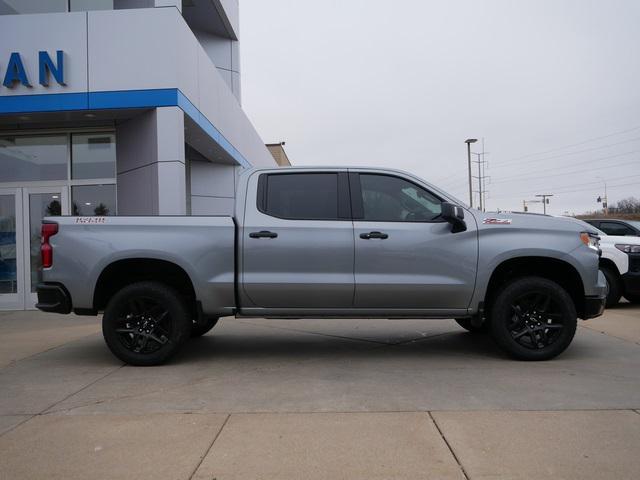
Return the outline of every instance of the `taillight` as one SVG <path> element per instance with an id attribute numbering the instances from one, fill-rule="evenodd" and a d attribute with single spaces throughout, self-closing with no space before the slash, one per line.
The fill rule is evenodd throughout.
<path id="1" fill-rule="evenodd" d="M 41 253 L 42 267 L 45 268 L 51 267 L 53 262 L 53 251 L 52 247 L 49 242 L 50 237 L 54 235 L 58 232 L 58 223 L 43 223 L 41 230 Z"/>

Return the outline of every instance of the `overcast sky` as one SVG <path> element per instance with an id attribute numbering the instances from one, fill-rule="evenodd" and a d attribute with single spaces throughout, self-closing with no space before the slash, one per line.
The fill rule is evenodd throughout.
<path id="1" fill-rule="evenodd" d="M 243 107 L 266 142 L 286 141 L 286 149 L 294 165 L 370 165 L 407 169 L 467 201 L 466 138 L 484 138 L 490 177 L 488 208 L 522 210 L 522 200 L 533 199 L 536 193 L 553 193 L 551 213 L 580 212 L 598 209 L 596 198 L 604 193 L 603 179 L 607 180 L 610 206 L 625 196 L 640 196 L 640 0 L 468 0 L 339 0 L 240 0 Z M 531 211 L 542 211 L 542 205 L 531 205 Z M 480 141 L 473 148 L 481 151 Z"/>

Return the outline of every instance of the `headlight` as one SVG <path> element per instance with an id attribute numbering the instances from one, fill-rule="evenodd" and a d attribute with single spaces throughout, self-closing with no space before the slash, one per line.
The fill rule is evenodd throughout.
<path id="1" fill-rule="evenodd" d="M 600 247 L 600 237 L 594 234 L 586 232 L 582 232 L 580 235 L 581 241 L 587 246 L 597 251 Z"/>
<path id="2" fill-rule="evenodd" d="M 640 245 L 620 244 L 615 244 L 615 247 L 619 250 L 628 254 L 633 253 L 640 253 Z"/>

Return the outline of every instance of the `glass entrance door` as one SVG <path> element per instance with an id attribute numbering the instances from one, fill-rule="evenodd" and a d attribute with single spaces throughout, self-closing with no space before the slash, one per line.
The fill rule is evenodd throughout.
<path id="1" fill-rule="evenodd" d="M 44 216 L 58 216 L 68 213 L 67 187 L 63 186 L 55 187 L 0 188 L 0 310 L 17 310 L 34 308 L 37 302 L 36 287 L 38 282 L 42 280 L 40 249 L 41 223 Z"/>
<path id="2" fill-rule="evenodd" d="M 0 193 L 0 310 L 24 309 L 24 288 L 23 241 L 22 202 L 22 191 L 18 188 L 1 188 Z"/>

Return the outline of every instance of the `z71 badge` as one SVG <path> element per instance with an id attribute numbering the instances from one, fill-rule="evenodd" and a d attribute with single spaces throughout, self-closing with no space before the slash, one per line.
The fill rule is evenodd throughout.
<path id="1" fill-rule="evenodd" d="M 486 218 L 483 220 L 483 224 L 496 225 L 507 225 L 512 223 L 512 219 L 492 218 Z"/>
<path id="2" fill-rule="evenodd" d="M 102 224 L 106 223 L 106 217 L 76 217 L 75 222 L 77 224 Z"/>

